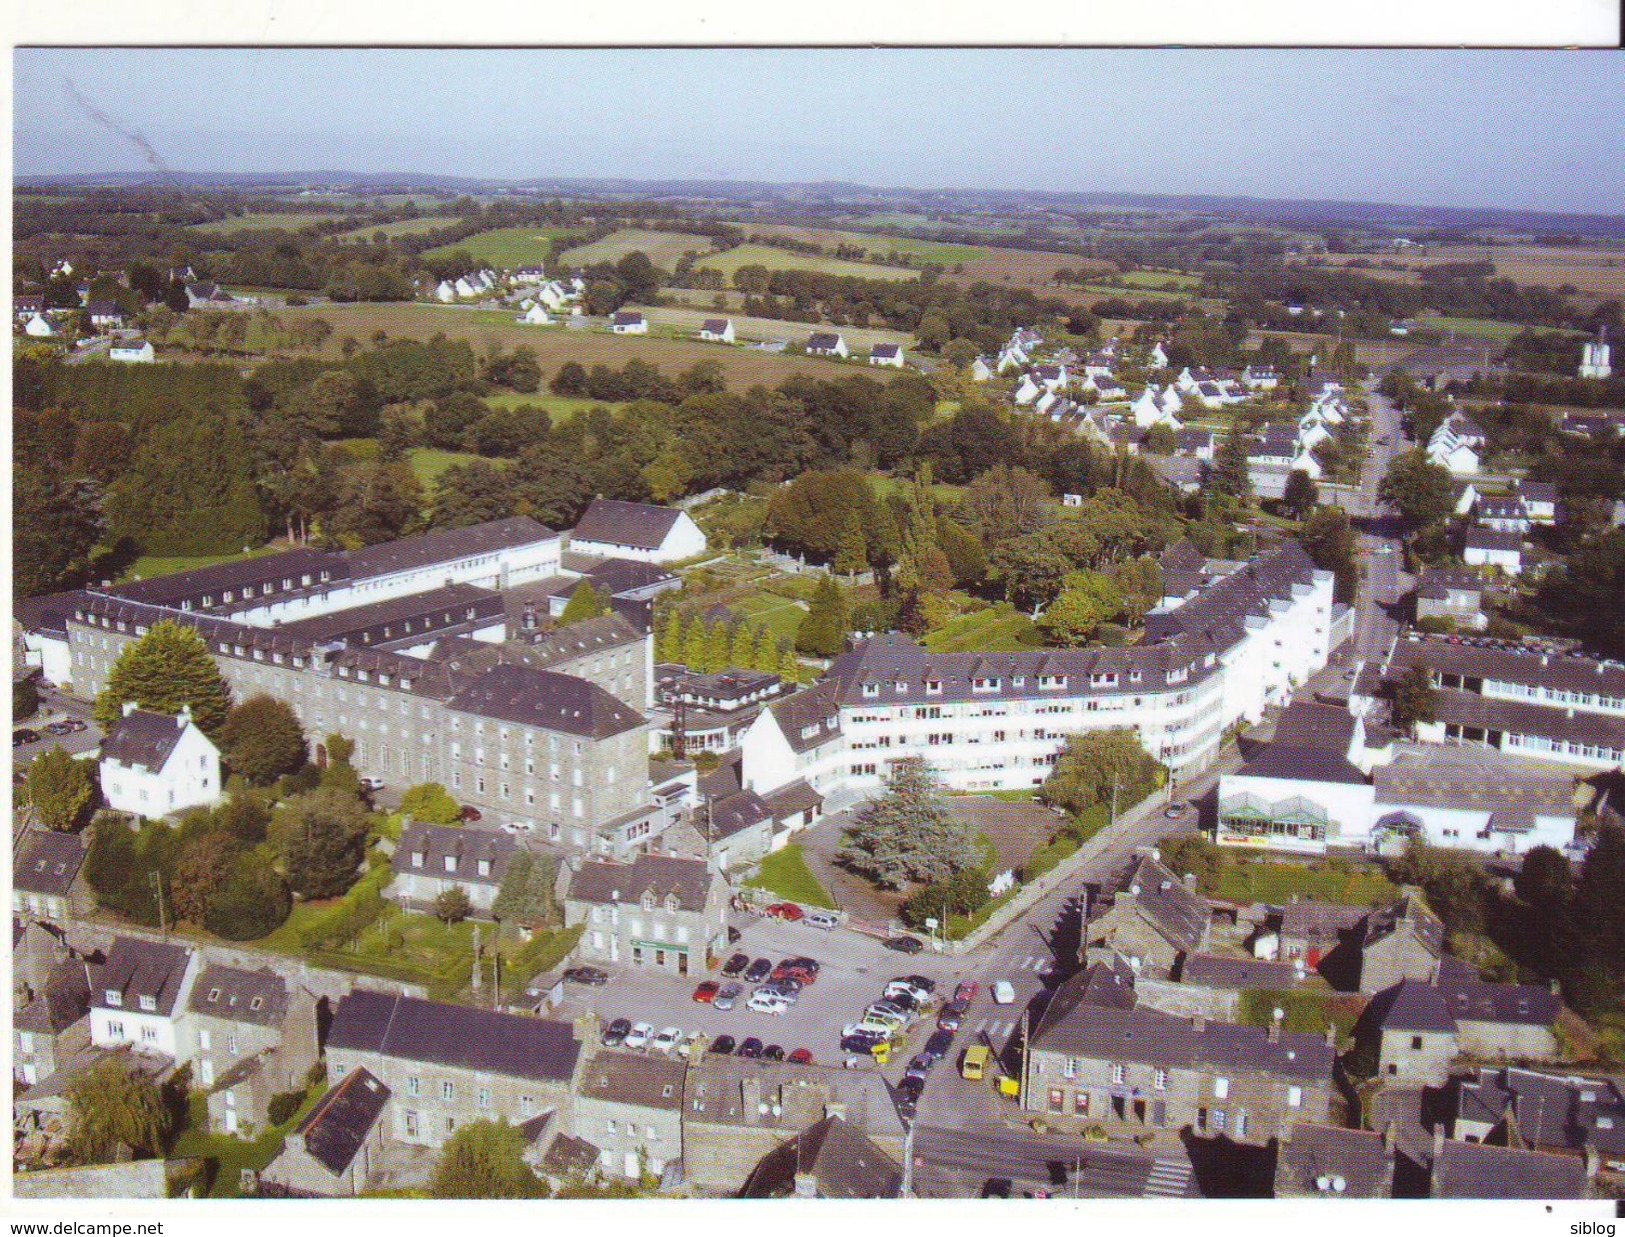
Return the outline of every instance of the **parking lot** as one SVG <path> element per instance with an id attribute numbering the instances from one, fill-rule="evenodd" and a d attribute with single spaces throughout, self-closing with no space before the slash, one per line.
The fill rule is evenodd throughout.
<path id="1" fill-rule="evenodd" d="M 821 964 L 817 982 L 803 990 L 795 1004 L 780 1016 L 753 1012 L 745 1006 L 754 985 L 746 984 L 735 1008 L 725 1011 L 692 1000 L 696 985 L 706 979 L 724 981 L 719 968 L 684 978 L 626 967 L 608 968 L 611 978 L 601 987 L 567 984 L 565 1014 L 590 1010 L 605 1024 L 619 1017 L 651 1023 L 657 1031 L 671 1025 L 703 1033 L 708 1041 L 726 1033 L 739 1042 L 752 1035 L 789 1052 L 806 1047 L 817 1064 L 837 1065 L 845 1058 L 839 1047 L 842 1026 L 859 1021 L 866 1006 L 880 997 L 888 980 L 913 973 L 933 979 L 951 997 L 956 968 L 963 971 L 966 960 L 926 952 L 912 957 L 885 948 L 877 939 L 846 929 L 823 930 L 806 925 L 740 914 L 733 923 L 743 935 L 731 949 L 775 964 L 791 956 L 809 956 Z M 909 1052 L 915 1051 L 934 1025 L 934 1014 L 923 1019 L 909 1037 Z M 908 1054 L 903 1054 L 886 1073 L 900 1077 Z"/>

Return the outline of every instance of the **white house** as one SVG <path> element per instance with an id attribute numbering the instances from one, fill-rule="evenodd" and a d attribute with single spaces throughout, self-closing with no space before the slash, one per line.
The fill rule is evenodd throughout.
<path id="1" fill-rule="evenodd" d="M 435 297 L 443 303 L 449 303 L 457 299 L 458 293 L 454 285 L 449 280 L 441 280 L 435 290 Z"/>
<path id="2" fill-rule="evenodd" d="M 1173 393 L 1171 388 L 1164 392 L 1154 385 L 1147 387 L 1131 406 L 1136 428 L 1147 429 L 1159 424 L 1166 425 L 1177 432 L 1184 425 L 1177 416 L 1180 406 L 1177 394 Z M 1168 407 L 1169 401 L 1163 397 L 1173 394 L 1172 408 Z"/>
<path id="3" fill-rule="evenodd" d="M 1480 470 L 1480 463 L 1477 451 L 1463 443 L 1430 445 L 1427 454 L 1431 462 L 1446 469 L 1454 476 L 1475 476 Z"/>
<path id="4" fill-rule="evenodd" d="M 109 351 L 109 359 L 116 362 L 131 363 L 155 363 L 155 351 L 151 342 L 143 339 L 121 341 L 112 345 Z"/>
<path id="5" fill-rule="evenodd" d="M 1279 377 L 1273 366 L 1249 365 L 1243 370 L 1242 383 L 1250 390 L 1260 390 L 1265 391 L 1274 390 L 1279 384 Z"/>
<path id="6" fill-rule="evenodd" d="M 990 381 L 994 377 L 996 372 L 995 366 L 986 356 L 977 356 L 971 366 L 971 372 L 972 380 L 979 383 Z"/>
<path id="7" fill-rule="evenodd" d="M 1601 328 L 1597 341 L 1589 341 L 1584 344 L 1582 350 L 1582 357 L 1578 372 L 1579 377 L 1585 379 L 1608 379 L 1612 373 L 1610 359 L 1610 346 L 1607 341 L 1606 328 Z"/>
<path id="8" fill-rule="evenodd" d="M 902 347 L 896 344 L 883 344 L 875 344 L 870 351 L 868 362 L 871 366 L 883 366 L 895 368 L 902 368 L 904 364 L 904 353 Z"/>
<path id="9" fill-rule="evenodd" d="M 809 355 L 838 357 L 844 359 L 849 356 L 849 350 L 843 337 L 839 333 L 815 332 L 809 338 L 806 345 L 806 351 Z"/>
<path id="10" fill-rule="evenodd" d="M 174 716 L 140 710 L 134 702 L 125 702 L 123 715 L 105 737 L 101 745 L 100 776 L 103 795 L 112 810 L 154 819 L 217 801 L 221 789 L 219 751 L 193 722 L 187 706 Z"/>
<path id="11" fill-rule="evenodd" d="M 551 324 L 554 320 L 547 308 L 542 302 L 538 301 L 532 303 L 523 315 L 519 315 L 517 321 L 523 324 L 538 325 L 544 325 Z"/>
<path id="12" fill-rule="evenodd" d="M 1547 482 L 1520 481 L 1516 488 L 1529 518 L 1533 523 L 1548 525 L 1555 524 L 1557 519 L 1558 493 L 1555 485 Z"/>
<path id="13" fill-rule="evenodd" d="M 1043 389 L 1034 379 L 1031 373 L 1023 374 L 1022 379 L 1014 394 L 1015 401 L 1018 405 L 1023 406 L 1033 403 L 1038 397 Z"/>
<path id="14" fill-rule="evenodd" d="M 1520 575 L 1522 567 L 1521 558 L 1522 535 L 1514 531 L 1502 531 L 1475 525 L 1466 531 L 1463 555 L 1465 562 L 1472 566 L 1494 566 L 1512 576 Z"/>
<path id="15" fill-rule="evenodd" d="M 648 320 L 638 311 L 621 310 L 613 315 L 610 326 L 612 332 L 618 335 L 646 335 L 648 331 Z"/>
<path id="16" fill-rule="evenodd" d="M 1153 345 L 1147 361 L 1148 368 L 1155 370 L 1166 368 L 1168 363 L 1168 359 L 1162 343 L 1159 341 Z"/>
<path id="17" fill-rule="evenodd" d="M 37 338 L 46 338 L 55 336 L 56 330 L 52 325 L 43 315 L 35 313 L 27 322 L 24 328 L 26 335 Z"/>
<path id="18" fill-rule="evenodd" d="M 735 328 L 730 318 L 711 318 L 703 321 L 699 336 L 702 341 L 730 344 L 735 342 Z"/>
<path id="19" fill-rule="evenodd" d="M 705 534 L 685 511 L 656 505 L 599 498 L 592 502 L 570 535 L 570 550 L 575 553 L 656 563 L 675 562 L 701 553 L 708 547 Z"/>
<path id="20" fill-rule="evenodd" d="M 179 1031 L 186 1018 L 187 1001 L 200 969 L 199 954 L 182 946 L 123 936 L 115 938 L 102 963 L 87 965 L 91 996 L 90 1021 L 91 1044 L 101 1049 L 129 1049 L 145 1056 L 163 1056 L 183 1064 L 188 1040 Z"/>

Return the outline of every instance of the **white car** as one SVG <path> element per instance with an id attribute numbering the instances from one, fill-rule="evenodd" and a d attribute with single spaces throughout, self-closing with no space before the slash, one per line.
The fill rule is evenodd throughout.
<path id="1" fill-rule="evenodd" d="M 888 1039 L 895 1033 L 896 1028 L 886 1023 L 865 1018 L 860 1022 L 846 1025 L 842 1031 L 842 1039 L 856 1034 L 877 1035 Z"/>
<path id="2" fill-rule="evenodd" d="M 622 1044 L 626 1048 L 636 1050 L 646 1048 L 655 1034 L 655 1029 L 651 1023 L 641 1021 L 634 1023 Z"/>
<path id="3" fill-rule="evenodd" d="M 907 1015 L 893 1010 L 881 1008 L 872 1005 L 865 1010 L 865 1019 L 883 1024 L 895 1028 L 901 1028 L 907 1026 L 910 1020 Z"/>
<path id="4" fill-rule="evenodd" d="M 782 996 L 772 993 L 756 992 L 750 999 L 747 1004 L 748 1009 L 755 1012 L 781 1016 L 790 1009 L 790 1002 Z"/>
<path id="5" fill-rule="evenodd" d="M 652 1051 L 668 1055 L 685 1037 L 685 1032 L 679 1027 L 672 1026 L 662 1029 L 649 1044 Z"/>
<path id="6" fill-rule="evenodd" d="M 362 788 L 370 792 L 376 792 L 384 789 L 385 784 L 382 779 L 374 777 L 362 777 L 358 780 Z"/>
<path id="7" fill-rule="evenodd" d="M 931 999 L 934 993 L 932 989 L 916 983 L 910 979 L 894 979 L 886 985 L 884 992 L 885 997 L 889 998 L 899 993 L 906 993 L 915 1000 L 917 1004 L 923 1005 Z"/>
<path id="8" fill-rule="evenodd" d="M 1008 981 L 1001 980 L 993 984 L 991 990 L 993 999 L 996 1004 L 1003 1005 L 1012 1004 L 1015 1000 L 1015 991 L 1013 985 Z"/>

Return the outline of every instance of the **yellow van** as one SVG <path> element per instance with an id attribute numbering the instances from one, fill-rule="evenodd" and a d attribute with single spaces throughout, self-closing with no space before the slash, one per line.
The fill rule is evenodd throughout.
<path id="1" fill-rule="evenodd" d="M 965 1051 L 961 1069 L 962 1077 L 968 1080 L 982 1080 L 991 1055 L 989 1048 L 985 1045 L 978 1044 L 970 1047 Z"/>

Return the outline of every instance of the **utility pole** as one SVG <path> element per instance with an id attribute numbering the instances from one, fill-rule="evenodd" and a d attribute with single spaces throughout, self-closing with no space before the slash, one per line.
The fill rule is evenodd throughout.
<path id="1" fill-rule="evenodd" d="M 164 940 L 167 942 L 168 936 L 168 929 L 163 894 L 161 874 L 157 869 L 149 870 L 148 879 L 149 884 L 154 890 L 157 897 L 160 919 L 160 925 Z"/>

